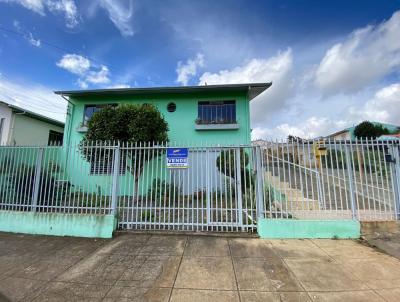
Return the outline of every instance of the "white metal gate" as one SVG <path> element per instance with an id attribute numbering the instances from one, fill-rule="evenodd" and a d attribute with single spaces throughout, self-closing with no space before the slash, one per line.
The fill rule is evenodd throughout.
<path id="1" fill-rule="evenodd" d="M 124 157 L 125 171 L 129 171 L 130 176 L 124 175 L 119 176 L 119 189 L 118 208 L 119 228 L 124 229 L 183 230 L 194 231 L 250 231 L 255 228 L 257 211 L 256 202 L 256 181 L 253 156 L 255 148 L 250 146 L 224 147 L 189 147 L 189 167 L 185 169 L 172 169 L 166 168 L 166 154 L 167 146 L 137 146 L 127 145 L 120 147 L 120 154 Z M 139 161 L 145 159 L 145 165 L 140 167 Z M 136 180 L 131 175 L 139 175 Z"/>

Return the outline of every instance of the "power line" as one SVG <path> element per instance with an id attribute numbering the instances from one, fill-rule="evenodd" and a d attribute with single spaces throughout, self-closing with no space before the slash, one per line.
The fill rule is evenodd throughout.
<path id="1" fill-rule="evenodd" d="M 113 65 L 107 64 L 101 61 L 89 56 L 83 55 L 85 54 L 80 53 L 80 51 L 73 51 L 59 46 L 53 43 L 47 41 L 40 38 L 40 43 L 52 48 L 53 48 L 63 53 L 74 53 L 78 52 L 78 54 L 83 56 L 98 64 L 113 68 L 115 70 L 119 70 L 119 68 Z M 17 31 L 0 25 L 0 29 L 1 31 L 17 35 L 25 39 L 29 38 L 29 34 L 31 34 L 30 32 L 20 29 L 22 30 Z M 134 76 L 139 78 L 146 79 L 146 77 L 138 74 L 132 73 Z"/>

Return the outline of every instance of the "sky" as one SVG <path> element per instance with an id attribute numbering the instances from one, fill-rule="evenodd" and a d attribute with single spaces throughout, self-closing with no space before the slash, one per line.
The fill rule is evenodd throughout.
<path id="1" fill-rule="evenodd" d="M 53 93 L 54 90 L 68 90 L 106 88 L 171 86 L 260 82 L 273 82 L 272 87 L 250 102 L 252 138 L 283 138 L 290 134 L 306 138 L 311 138 L 332 133 L 364 120 L 377 121 L 400 125 L 400 0 L 337 0 L 333 1 L 271 0 L 258 1 L 210 0 L 143 0 L 0 0 L 0 101 L 8 102 L 59 120 L 65 120 L 66 101 Z"/>

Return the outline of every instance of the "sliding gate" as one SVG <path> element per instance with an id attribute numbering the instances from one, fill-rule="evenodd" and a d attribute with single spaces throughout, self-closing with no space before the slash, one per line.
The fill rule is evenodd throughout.
<path id="1" fill-rule="evenodd" d="M 120 229 L 200 231 L 251 231 L 255 230 L 257 213 L 256 200 L 258 186 L 262 184 L 257 180 L 254 162 L 257 147 L 246 146 L 230 147 L 188 147 L 187 166 L 176 168 L 167 167 L 167 152 L 170 147 L 162 146 L 149 146 L 127 145 L 120 147 L 120 160 L 121 170 L 118 179 L 118 216 Z"/>

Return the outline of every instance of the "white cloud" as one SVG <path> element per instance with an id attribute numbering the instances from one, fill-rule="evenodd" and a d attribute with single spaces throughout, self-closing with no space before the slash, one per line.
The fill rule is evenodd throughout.
<path id="1" fill-rule="evenodd" d="M 200 78 L 199 85 L 210 84 L 227 84 L 244 83 L 267 82 L 273 81 L 273 86 L 251 102 L 251 117 L 253 125 L 256 127 L 265 122 L 270 115 L 276 110 L 284 108 L 288 98 L 292 93 L 293 84 L 292 79 L 293 58 L 291 48 L 283 52 L 279 52 L 276 56 L 263 59 L 253 59 L 242 65 L 229 70 L 222 70 L 216 73 L 205 72 Z"/>
<path id="2" fill-rule="evenodd" d="M 131 86 L 127 84 L 115 84 L 113 85 L 107 86 L 107 88 L 112 89 L 118 89 L 127 88 L 131 88 Z"/>
<path id="3" fill-rule="evenodd" d="M 82 56 L 75 54 L 65 54 L 60 61 L 56 63 L 58 67 L 65 69 L 70 72 L 74 74 L 81 75 L 83 75 L 90 69 L 91 65 L 90 60 Z"/>
<path id="4" fill-rule="evenodd" d="M 37 13 L 44 16 L 45 14 L 45 4 L 43 0 L 0 0 L 0 2 L 11 3 L 15 3 L 23 6 L 24 7 Z"/>
<path id="5" fill-rule="evenodd" d="M 100 69 L 96 71 L 89 71 L 87 75 L 86 76 L 85 80 L 90 83 L 95 84 L 101 84 L 108 83 L 110 82 L 109 75 L 109 70 L 106 66 L 102 65 L 101 65 Z"/>
<path id="6" fill-rule="evenodd" d="M 74 1 L 72 0 L 62 0 L 56 1 L 52 0 L 54 1 L 46 1 L 48 9 L 52 12 L 56 12 L 64 13 L 65 15 L 66 22 L 66 26 L 70 28 L 74 28 L 79 23 L 78 20 L 78 13 L 76 5 Z"/>
<path id="7" fill-rule="evenodd" d="M 104 0 L 100 0 L 98 3 L 100 7 L 104 9 L 107 12 L 110 19 L 118 29 L 123 36 L 133 36 L 135 32 L 133 28 L 132 20 L 134 13 L 133 1 Z"/>
<path id="8" fill-rule="evenodd" d="M 313 116 L 299 123 L 295 124 L 284 123 L 272 128 L 266 128 L 258 127 L 253 129 L 252 134 L 252 139 L 282 139 L 286 138 L 289 134 L 292 135 L 307 139 L 311 138 L 315 138 L 321 136 L 325 136 L 338 130 L 342 129 L 348 125 L 347 121 L 339 120 L 341 121 L 335 121 L 327 117 L 319 117 Z"/>
<path id="9" fill-rule="evenodd" d="M 36 39 L 34 38 L 32 33 L 30 31 L 29 33 L 28 40 L 32 45 L 36 47 L 40 47 L 41 46 L 41 42 L 40 39 Z"/>
<path id="10" fill-rule="evenodd" d="M 181 84 L 186 86 L 189 83 L 190 79 L 196 75 L 199 67 L 203 67 L 204 65 L 204 58 L 203 54 L 198 53 L 195 58 L 186 60 L 186 63 L 179 61 L 177 65 L 176 72 L 178 76 L 176 81 Z"/>
<path id="11" fill-rule="evenodd" d="M 94 85 L 105 84 L 110 82 L 109 74 L 109 70 L 107 66 L 103 65 L 97 66 L 88 59 L 80 55 L 74 54 L 65 54 L 56 64 L 57 66 L 66 70 L 71 73 L 79 76 L 77 83 L 80 88 L 85 89 L 89 87 L 89 83 Z"/>
<path id="12" fill-rule="evenodd" d="M 42 16 L 46 16 L 46 9 L 53 13 L 61 13 L 65 15 L 66 25 L 67 27 L 72 28 L 78 25 L 78 13 L 76 5 L 74 0 L 0 0 L 0 2 L 12 3 L 18 4 Z"/>
<path id="13" fill-rule="evenodd" d="M 25 30 L 18 20 L 14 20 L 13 23 L 14 28 L 21 34 L 22 34 L 25 39 L 32 45 L 36 47 L 40 47 L 41 45 L 41 40 L 39 39 L 35 39 L 32 33 L 32 32 Z"/>
<path id="14" fill-rule="evenodd" d="M 366 120 L 377 121 L 395 124 L 396 125 L 400 125 L 400 83 L 396 83 L 382 88 L 375 93 L 374 97 L 368 100 L 361 108 L 353 106 L 350 107 L 349 110 L 350 115 L 359 120 Z"/>
<path id="15" fill-rule="evenodd" d="M 335 45 L 328 50 L 317 68 L 315 74 L 315 82 L 324 94 L 333 94 L 341 92 L 348 93 L 356 92 L 400 67 L 400 11 L 396 11 L 388 21 L 374 26 L 370 25 L 352 32 L 348 38 L 344 41 Z"/>
<path id="16" fill-rule="evenodd" d="M 63 99 L 54 94 L 53 90 L 47 87 L 44 87 L 34 83 L 19 82 L 18 80 L 7 80 L 0 76 L 0 101 L 15 105 L 23 108 L 61 121 L 65 121 L 65 117 L 67 104 Z"/>

